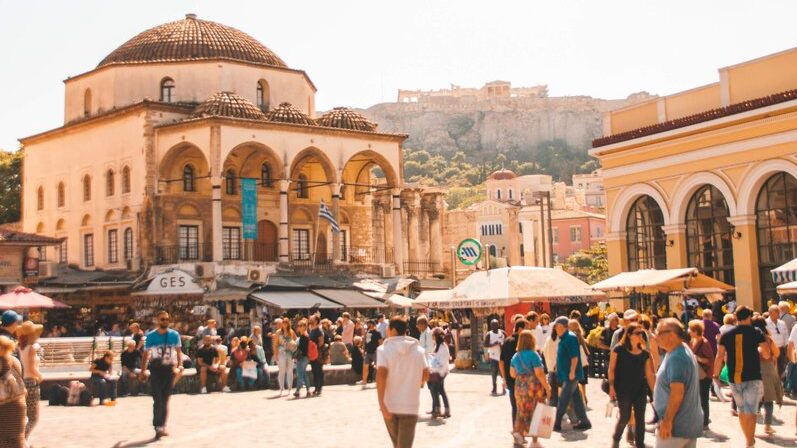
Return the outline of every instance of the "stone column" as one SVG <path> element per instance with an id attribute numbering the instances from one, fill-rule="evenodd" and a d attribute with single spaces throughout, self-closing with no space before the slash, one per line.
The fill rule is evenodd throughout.
<path id="1" fill-rule="evenodd" d="M 440 215 L 439 202 L 435 201 L 435 207 L 428 210 L 429 223 L 430 227 L 430 256 L 429 258 L 434 270 L 438 271 L 442 270 L 443 245 L 442 238 L 442 229 Z"/>
<path id="2" fill-rule="evenodd" d="M 407 259 L 411 261 L 419 261 L 419 222 L 420 202 L 417 196 L 413 193 L 412 197 L 406 204 L 405 210 L 406 208 L 408 223 L 407 235 L 408 249 L 408 255 Z"/>
<path id="3" fill-rule="evenodd" d="M 279 245 L 279 262 L 283 263 L 287 263 L 290 261 L 289 252 L 289 225 L 288 194 L 290 183 L 290 181 L 284 179 L 279 181 L 280 192 L 279 213 L 280 218 L 278 231 Z"/>
<path id="4" fill-rule="evenodd" d="M 606 234 L 606 238 L 607 250 L 609 255 L 608 260 L 608 273 L 610 276 L 615 275 L 628 270 L 627 251 L 627 245 L 626 232 L 622 231 L 623 232 L 612 232 Z"/>
<path id="5" fill-rule="evenodd" d="M 339 212 L 340 206 L 340 194 L 341 184 L 335 182 L 332 186 L 332 204 L 331 211 L 335 220 L 340 224 Z M 332 249 L 333 263 L 337 263 L 341 261 L 341 237 L 340 232 L 336 232 L 332 231 L 332 243 L 333 247 Z M 350 234 L 348 238 L 352 238 Z"/>
<path id="6" fill-rule="evenodd" d="M 394 189 L 392 193 L 392 224 L 394 260 L 399 274 L 403 272 L 403 262 L 404 260 L 402 248 L 402 231 L 401 224 L 402 220 L 401 213 L 401 204 L 400 189 Z"/>
<path id="7" fill-rule="evenodd" d="M 685 224 L 672 224 L 661 227 L 666 236 L 666 268 L 671 269 L 684 268 L 689 267 L 687 249 L 686 228 Z"/>
<path id="8" fill-rule="evenodd" d="M 734 265 L 734 275 L 736 294 L 737 305 L 745 305 L 757 311 L 767 311 L 763 307 L 760 287 L 759 268 L 759 260 L 756 233 L 756 215 L 749 215 L 730 216 L 728 220 L 734 227 L 732 237 L 732 242 Z"/>
<path id="9" fill-rule="evenodd" d="M 222 232 L 222 210 L 221 187 L 221 178 L 214 176 L 211 178 L 212 194 L 212 260 L 215 262 L 221 262 L 223 259 Z"/>

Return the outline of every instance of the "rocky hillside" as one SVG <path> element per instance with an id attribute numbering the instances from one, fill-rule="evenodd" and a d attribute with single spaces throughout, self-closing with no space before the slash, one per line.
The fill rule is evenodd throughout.
<path id="1" fill-rule="evenodd" d="M 404 147 L 414 149 L 425 149 L 432 153 L 452 153 L 463 150 L 470 158 L 486 160 L 498 153 L 522 153 L 533 152 L 540 143 L 555 140 L 565 141 L 569 147 L 588 149 L 593 139 L 602 133 L 602 112 L 649 98 L 648 93 L 639 93 L 622 100 L 606 100 L 587 97 L 498 98 L 478 101 L 472 98 L 433 98 L 414 103 L 382 103 L 360 111 L 379 124 L 379 130 L 410 134 Z"/>

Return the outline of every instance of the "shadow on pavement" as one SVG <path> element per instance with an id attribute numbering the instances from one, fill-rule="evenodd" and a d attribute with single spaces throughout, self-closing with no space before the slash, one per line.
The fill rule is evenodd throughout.
<path id="1" fill-rule="evenodd" d="M 156 442 L 158 439 L 154 437 L 149 439 L 140 441 L 127 442 L 123 441 L 117 442 L 112 448 L 132 448 L 145 447 L 150 444 Z"/>
<path id="2" fill-rule="evenodd" d="M 729 439 L 729 437 L 723 434 L 717 433 L 710 429 L 706 429 L 702 434 L 701 438 L 705 438 L 710 440 L 716 443 L 727 442 Z"/>
<path id="3" fill-rule="evenodd" d="M 786 447 L 791 447 L 795 446 L 795 438 L 793 437 L 788 438 L 775 435 L 770 436 L 764 435 L 756 435 L 755 438 L 777 446 Z"/>
<path id="4" fill-rule="evenodd" d="M 570 442 L 573 441 L 577 441 L 586 440 L 588 436 L 587 432 L 577 431 L 568 431 L 562 433 L 562 438 L 566 441 Z"/>

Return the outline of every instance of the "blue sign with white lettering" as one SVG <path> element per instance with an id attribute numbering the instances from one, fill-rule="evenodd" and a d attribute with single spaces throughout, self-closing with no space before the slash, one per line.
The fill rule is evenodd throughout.
<path id="1" fill-rule="evenodd" d="M 242 215 L 243 239 L 253 240 L 257 240 L 257 179 L 241 178 L 242 206 Z"/>

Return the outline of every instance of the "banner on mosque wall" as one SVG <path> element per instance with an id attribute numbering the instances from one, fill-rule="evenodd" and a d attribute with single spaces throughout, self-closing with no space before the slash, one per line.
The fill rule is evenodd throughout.
<path id="1" fill-rule="evenodd" d="M 256 179 L 251 179 L 245 178 L 241 180 L 242 216 L 243 238 L 250 240 L 257 240 L 257 183 Z"/>

